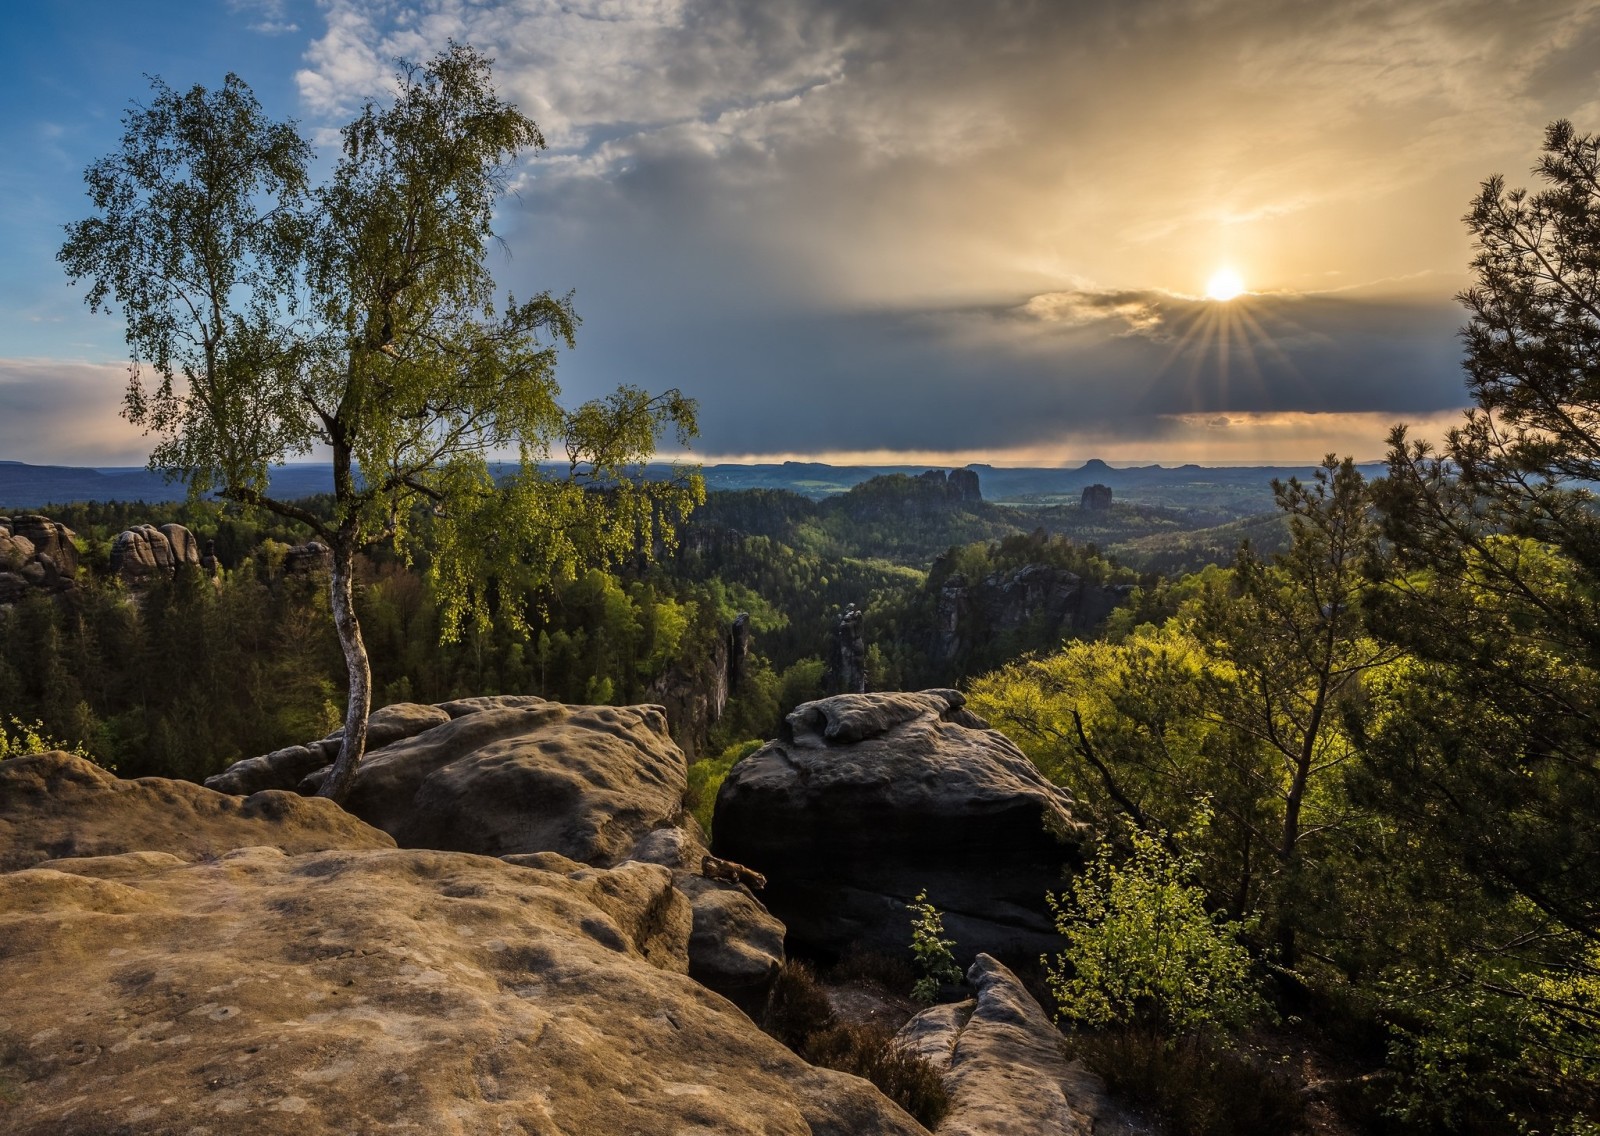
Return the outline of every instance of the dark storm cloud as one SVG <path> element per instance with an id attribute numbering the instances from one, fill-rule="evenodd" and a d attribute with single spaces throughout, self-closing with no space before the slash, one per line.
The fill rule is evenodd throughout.
<path id="1" fill-rule="evenodd" d="M 699 394 L 706 450 L 742 454 L 899 449 L 925 451 L 1038 448 L 1078 434 L 1157 439 L 1169 434 L 1175 417 L 1224 413 L 1428 416 L 1463 403 L 1454 309 L 1446 304 L 1264 296 L 1221 306 L 1154 294 L 1143 296 L 1141 312 L 1156 312 L 1161 322 L 1134 333 L 1108 334 L 1105 325 L 1127 326 L 1126 300 L 1107 305 L 1099 320 L 1070 325 L 1040 321 L 1023 302 L 1008 307 L 791 315 L 679 328 L 697 347 L 674 356 L 649 349 L 668 334 L 652 323 L 583 341 L 572 362 L 586 356 L 584 369 L 630 379 L 648 376 Z"/>

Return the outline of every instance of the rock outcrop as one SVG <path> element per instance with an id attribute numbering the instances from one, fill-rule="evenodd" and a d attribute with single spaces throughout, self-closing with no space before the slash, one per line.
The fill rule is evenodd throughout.
<path id="1" fill-rule="evenodd" d="M 1113 499 L 1113 491 L 1111 487 L 1103 484 L 1090 484 L 1083 489 L 1080 500 L 1080 508 L 1087 510 L 1098 511 L 1110 510 Z"/>
<path id="2" fill-rule="evenodd" d="M 181 524 L 169 523 L 158 527 L 144 524 L 120 532 L 113 540 L 110 555 L 110 570 L 132 586 L 146 585 L 160 576 L 172 577 L 183 566 L 201 567 L 202 558 L 198 542 L 190 530 Z"/>
<path id="3" fill-rule="evenodd" d="M 1013 570 L 994 573 L 975 583 L 958 573 L 944 579 L 937 598 L 937 627 L 932 654 L 940 663 L 958 663 L 998 636 L 1025 634 L 1030 642 L 1057 643 L 1071 633 L 1095 627 L 1128 595 L 1132 586 L 1085 583 L 1077 573 L 1045 564 L 1028 564 Z"/>
<path id="4" fill-rule="evenodd" d="M 692 907 L 691 975 L 749 1009 L 758 1006 L 783 960 L 783 926 L 743 887 L 700 877 L 705 838 L 681 804 L 687 783 L 687 760 L 669 737 L 660 707 L 577 707 L 524 695 L 464 699 L 433 706 L 404 703 L 382 708 L 369 718 L 368 750 L 344 807 L 408 847 L 451 850 L 514 858 L 553 856 L 581 865 L 610 867 L 632 859 L 666 867 Z M 321 740 L 241 761 L 206 782 L 208 787 L 231 794 L 286 786 L 314 792 L 339 750 L 342 729 Z"/>
<path id="5" fill-rule="evenodd" d="M 717 795 L 713 851 L 767 875 L 763 901 L 789 929 L 789 948 L 835 956 L 851 946 L 902 954 L 910 944 L 910 917 L 905 905 L 922 889 L 944 914 L 944 926 L 967 959 L 979 951 L 1029 961 L 1058 946 L 1045 901 L 1046 892 L 1064 889 L 1064 871 L 1078 865 L 1080 830 L 1069 794 L 1049 783 L 1010 741 L 963 708 L 964 697 L 954 690 L 844 696 L 803 704 L 788 716 L 782 736 L 734 766 Z"/>
<path id="6" fill-rule="evenodd" d="M 332 568 L 332 553 L 330 547 L 319 541 L 315 540 L 293 546 L 285 553 L 283 565 L 286 574 L 292 576 L 314 576 L 331 572 Z"/>
<path id="7" fill-rule="evenodd" d="M 722 717 L 730 696 L 737 692 L 747 670 L 752 636 L 749 613 L 739 613 L 724 634 L 710 641 L 708 649 L 671 665 L 651 683 L 646 692 L 648 699 L 664 708 L 673 738 L 691 762 L 704 752 L 711 729 Z"/>
<path id="8" fill-rule="evenodd" d="M 245 845 L 271 845 L 291 854 L 335 848 L 393 848 L 393 839 L 345 812 L 328 800 L 303 798 L 291 792 L 265 791 L 241 798 L 215 792 L 192 783 L 156 778 L 124 780 L 82 758 L 58 751 L 0 762 L 0 871 L 11 871 L 61 857 L 94 857 L 136 852 L 159 852 L 187 861 L 212 857 Z"/>
<path id="9" fill-rule="evenodd" d="M 1001 1136 L 1026 1133 L 1030 1136 L 1092 1136 L 1103 1101 L 1103 1088 L 1093 1074 L 1062 1056 L 1059 1034 L 1040 1006 L 1008 969 L 988 955 L 979 954 L 966 975 L 977 997 L 964 1003 L 937 1005 L 917 1015 L 899 1031 L 899 1042 L 921 1056 L 939 1072 L 951 1102 L 950 1112 L 938 1127 L 939 1136 Z"/>
<path id="10" fill-rule="evenodd" d="M 638 865 L 568 873 L 459 853 L 412 850 L 340 850 L 288 856 L 276 848 L 248 847 L 199 864 L 151 853 L 58 861 L 0 876 L 0 942 L 8 986 L 0 1037 L 6 1130 L 18 1136 L 241 1132 L 302 1135 L 386 1131 L 481 1133 L 741 1133 L 914 1136 L 925 1131 L 863 1080 L 809 1066 L 682 972 L 685 926 L 665 869 Z"/>
<path id="11" fill-rule="evenodd" d="M 65 526 L 40 515 L 27 514 L 12 518 L 0 517 L 0 605 L 15 604 L 32 592 L 59 593 L 73 589 L 79 561 L 72 531 Z"/>
<path id="12" fill-rule="evenodd" d="M 830 643 L 825 675 L 826 689 L 838 694 L 864 693 L 866 689 L 866 645 L 863 623 L 865 612 L 851 603 L 838 614 Z"/>

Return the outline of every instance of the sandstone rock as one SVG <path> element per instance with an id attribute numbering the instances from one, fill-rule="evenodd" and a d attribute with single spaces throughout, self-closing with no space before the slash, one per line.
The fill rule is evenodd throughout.
<path id="1" fill-rule="evenodd" d="M 834 1136 L 916 1135 L 925 1131 L 863 1080 L 807 1066 L 721 999 L 679 973 L 658 968 L 583 881 L 478 856 L 410 850 L 345 851 L 289 856 L 272 849 L 242 849 L 205 864 L 100 859 L 0 876 L 0 947 L 8 984 L 0 1040 L 7 1131 L 18 1136 L 243 1132 L 297 1136 L 376 1131 L 538 1134 L 708 1133 Z"/>
<path id="2" fill-rule="evenodd" d="M 0 534 L 0 569 L 15 572 L 34 557 L 36 551 L 31 541 L 24 537 L 5 532 Z"/>
<path id="3" fill-rule="evenodd" d="M 1080 508 L 1087 510 L 1102 511 L 1110 509 L 1113 501 L 1113 491 L 1111 487 L 1103 484 L 1092 484 L 1083 489 L 1080 501 Z"/>
<path id="4" fill-rule="evenodd" d="M 6 519 L 0 526 L 0 605 L 14 604 L 37 592 L 52 594 L 70 591 L 75 585 L 78 558 L 72 531 L 62 524 L 36 514 Z"/>
<path id="5" fill-rule="evenodd" d="M 640 839 L 629 854 L 629 859 L 671 868 L 674 885 L 689 901 L 693 928 L 688 943 L 690 975 L 699 981 L 756 1017 L 785 959 L 785 928 L 752 894 L 739 883 L 708 879 L 700 870 L 705 857 L 704 835 L 692 816 L 684 817 L 684 827 L 657 828 Z"/>
<path id="6" fill-rule="evenodd" d="M 946 663 L 966 661 L 995 637 L 1024 632 L 1038 642 L 1056 642 L 1073 631 L 1097 627 L 1131 591 L 1130 586 L 1086 584 L 1077 574 L 1063 568 L 1037 563 L 989 575 L 975 584 L 958 573 L 943 579 L 937 599 L 936 632 L 932 647 L 935 658 Z"/>
<path id="7" fill-rule="evenodd" d="M 949 470 L 947 482 L 948 492 L 954 500 L 967 502 L 977 502 L 982 500 L 979 475 L 975 470 L 967 468 Z"/>
<path id="8" fill-rule="evenodd" d="M 688 942 L 689 975 L 754 1015 L 760 1009 L 785 959 L 785 927 L 742 886 L 681 871 L 673 874 L 676 886 L 690 901 L 693 931 Z"/>
<path id="9" fill-rule="evenodd" d="M 951 1100 L 951 1111 L 938 1127 L 939 1136 L 1089 1136 L 1096 1131 L 1096 1118 L 1103 1105 L 1103 1088 L 1095 1077 L 1076 1062 L 1068 1062 L 1061 1053 L 1060 1036 L 1040 1006 L 1010 971 L 988 955 L 979 954 L 966 976 L 978 995 L 965 1003 L 938 1005 L 917 1015 L 897 1034 L 901 1043 L 930 1062 L 940 1074 Z"/>
<path id="10" fill-rule="evenodd" d="M 318 742 L 317 748 L 301 745 L 288 747 L 235 762 L 221 773 L 205 779 L 205 787 L 222 793 L 245 795 L 268 789 L 280 789 L 297 785 L 302 779 L 327 765 L 330 760 Z"/>
<path id="11" fill-rule="evenodd" d="M 865 656 L 866 648 L 863 625 L 864 611 L 851 602 L 838 616 L 830 645 L 825 679 L 828 689 L 841 694 L 864 693 L 866 688 Z"/>
<path id="12" fill-rule="evenodd" d="M 790 949 L 836 956 L 852 945 L 902 955 L 910 945 L 910 916 L 905 905 L 925 889 L 966 959 L 980 951 L 1029 961 L 1058 946 L 1044 894 L 1064 888 L 1063 872 L 1077 865 L 1080 824 L 1073 819 L 1071 796 L 1048 782 L 1010 741 L 963 708 L 964 696 L 952 690 L 929 692 L 840 696 L 804 704 L 788 716 L 784 735 L 732 767 L 716 799 L 713 851 L 767 875 L 763 903 L 788 927 Z"/>
<path id="13" fill-rule="evenodd" d="M 58 751 L 0 762 L 0 871 L 11 871 L 61 857 L 91 857 L 139 851 L 168 852 L 190 861 L 249 845 L 271 845 L 293 853 L 338 848 L 392 848 L 393 840 L 325 800 L 310 800 L 282 791 L 261 792 L 245 798 L 223 794 L 186 782 L 154 778 L 124 780 L 79 757 Z"/>
<path id="14" fill-rule="evenodd" d="M 110 557 L 110 569 L 130 585 L 137 586 L 145 584 L 162 575 L 171 576 L 182 566 L 200 566 L 201 560 L 198 543 L 190 530 L 179 524 L 169 523 L 158 527 L 147 524 L 134 526 L 117 534 L 113 539 Z"/>
<path id="15" fill-rule="evenodd" d="M 686 762 L 669 736 L 659 707 L 574 707 L 526 696 L 461 700 L 435 707 L 386 708 L 373 716 L 380 728 L 372 737 L 381 743 L 391 727 L 404 737 L 368 748 L 344 808 L 390 834 L 403 846 L 474 852 L 493 856 L 550 850 L 591 865 L 610 866 L 626 859 L 639 839 L 652 830 L 677 824 L 687 783 Z M 247 787 L 302 767 L 307 758 L 292 749 L 241 762 L 207 783 L 217 787 Z M 338 733 L 304 748 L 330 762 L 338 751 Z M 315 793 L 327 771 L 320 767 L 298 783 L 301 792 Z M 381 717 L 393 708 L 395 719 Z"/>
<path id="16" fill-rule="evenodd" d="M 68 577 L 75 575 L 79 561 L 74 539 L 75 535 L 68 527 L 43 516 L 30 514 L 12 518 L 9 528 L 12 536 L 25 538 L 34 548 L 35 553 L 49 556 L 59 567 L 62 574 Z"/>
<path id="17" fill-rule="evenodd" d="M 202 559 L 198 542 L 190 530 L 181 524 L 169 523 L 159 526 L 159 531 L 167 540 L 173 565 L 199 565 Z"/>
<path id="18" fill-rule="evenodd" d="M 330 572 L 332 568 L 332 553 L 330 548 L 321 542 L 313 540 L 287 549 L 284 559 L 284 570 L 286 574 L 297 576 L 310 576 Z"/>

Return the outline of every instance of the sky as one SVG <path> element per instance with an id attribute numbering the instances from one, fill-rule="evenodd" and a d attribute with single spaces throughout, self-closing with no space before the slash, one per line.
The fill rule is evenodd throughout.
<path id="1" fill-rule="evenodd" d="M 453 37 L 493 56 L 499 90 L 540 124 L 550 145 L 522 161 L 496 219 L 495 278 L 515 294 L 573 289 L 583 327 L 557 368 L 566 399 L 594 398 L 620 383 L 682 390 L 699 401 L 701 460 L 1063 465 L 1085 461 L 1313 462 L 1329 451 L 1376 459 L 1394 422 L 1436 437 L 1465 406 L 1455 293 L 1469 282 L 1470 242 L 1460 219 L 1481 180 L 1494 173 L 1526 185 L 1546 123 L 1566 117 L 1583 133 L 1600 131 L 1600 0 L 993 0 L 513 0 L 215 0 L 57 0 L 7 7 L 0 53 L 0 460 L 89 465 L 142 465 L 151 444 L 117 416 L 128 356 L 118 316 L 90 313 L 54 258 L 65 224 L 88 215 L 82 168 L 117 145 L 124 109 L 147 94 L 150 74 L 178 88 L 243 76 L 273 116 L 292 119 L 326 151 L 361 100 L 384 93 L 397 58 L 426 59 Z M 1228 300 L 1207 297 L 1209 281 L 1226 268 L 1246 291 Z"/>

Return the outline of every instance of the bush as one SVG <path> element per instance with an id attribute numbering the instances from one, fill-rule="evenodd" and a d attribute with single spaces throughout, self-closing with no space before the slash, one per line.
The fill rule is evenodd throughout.
<path id="1" fill-rule="evenodd" d="M 0 760 L 61 750 L 90 761 L 97 760 L 82 744 L 69 744 L 50 735 L 41 721 L 26 722 L 13 715 L 0 719 Z M 115 764 L 98 763 L 114 771 Z"/>
<path id="2" fill-rule="evenodd" d="M 1307 1130 L 1307 1105 L 1294 1079 L 1284 1071 L 1261 1066 L 1242 1053 L 1205 1034 L 1189 1034 L 1176 1039 L 1148 1027 L 1119 1027 L 1103 1032 L 1076 1035 L 1069 1044 L 1073 1053 L 1099 1074 L 1112 1094 L 1159 1117 L 1168 1136 L 1285 1136 Z"/>
<path id="3" fill-rule="evenodd" d="M 853 943 L 829 971 L 829 979 L 835 983 L 856 982 L 877 985 L 890 994 L 900 997 L 909 997 L 917 978 L 906 960 L 896 955 L 866 950 Z"/>
<path id="4" fill-rule="evenodd" d="M 926 890 L 918 893 L 913 903 L 906 906 L 913 912 L 911 948 L 916 967 L 920 974 L 912 989 L 912 997 L 920 1002 L 931 1003 L 936 999 L 940 986 L 946 983 L 960 983 L 964 977 L 956 964 L 950 948 L 954 946 L 954 940 L 945 939 L 941 913 L 927 900 Z"/>
<path id="5" fill-rule="evenodd" d="M 891 1030 L 877 1025 L 855 1025 L 839 1022 L 813 969 L 803 961 L 791 959 L 784 964 L 775 980 L 760 1025 L 764 1031 L 813 1064 L 866 1078 L 931 1131 L 948 1112 L 949 1100 L 938 1073 L 922 1057 L 899 1046 Z"/>
<path id="6" fill-rule="evenodd" d="M 836 1019 L 828 999 L 812 968 L 805 961 L 790 959 L 785 962 L 779 971 L 770 990 L 760 1025 L 764 1031 L 796 1052 L 804 1055 L 809 1038 L 834 1026 Z"/>
<path id="7" fill-rule="evenodd" d="M 931 1131 L 937 1127 L 949 1110 L 949 1097 L 937 1072 L 925 1059 L 901 1046 L 892 1031 L 881 1025 L 837 1024 L 809 1038 L 804 1056 L 814 1064 L 862 1077 L 870 1081 L 886 1096 L 893 1100 Z"/>
<path id="8" fill-rule="evenodd" d="M 1155 1027 L 1169 1037 L 1185 1032 L 1241 1026 L 1264 1008 L 1251 980 L 1249 955 L 1237 937 L 1244 928 L 1206 912 L 1203 890 L 1189 882 L 1193 865 L 1168 851 L 1159 837 L 1134 830 L 1132 855 L 1119 864 L 1107 846 L 1073 883 L 1070 905 L 1061 897 L 1049 897 L 1058 928 L 1068 946 L 1047 967 L 1047 981 L 1062 1016 L 1084 1026 L 1117 1024 Z"/>

